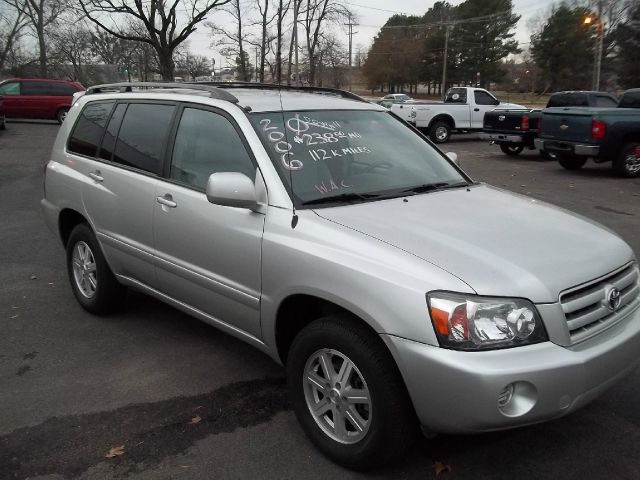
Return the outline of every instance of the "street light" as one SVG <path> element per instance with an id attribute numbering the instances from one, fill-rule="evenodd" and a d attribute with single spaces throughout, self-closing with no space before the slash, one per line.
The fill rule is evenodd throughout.
<path id="1" fill-rule="evenodd" d="M 600 19 L 594 16 L 588 16 L 584 18 L 583 23 L 588 26 L 594 25 L 595 24 L 597 28 L 596 47 L 595 48 L 594 61 L 593 90 L 599 91 L 600 83 L 600 77 L 602 58 L 604 30 L 604 24 Z"/>

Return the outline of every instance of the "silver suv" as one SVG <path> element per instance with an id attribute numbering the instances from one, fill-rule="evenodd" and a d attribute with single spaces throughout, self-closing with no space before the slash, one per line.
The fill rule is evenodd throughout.
<path id="1" fill-rule="evenodd" d="M 91 88 L 73 106 L 58 135 L 46 172 L 43 208 L 48 223 L 65 245 L 70 283 L 77 300 L 88 311 L 99 315 L 118 307 L 127 287 L 144 292 L 250 343 L 285 365 L 294 410 L 305 432 L 321 451 L 340 464 L 354 468 L 368 468 L 397 458 L 413 440 L 420 424 L 428 432 L 480 432 L 526 425 L 558 417 L 583 406 L 636 367 L 640 359 L 640 291 L 638 267 L 632 249 L 614 233 L 589 220 L 547 204 L 473 181 L 420 133 L 384 109 L 345 92 L 228 84 L 224 87 L 179 84 L 119 84 Z"/>

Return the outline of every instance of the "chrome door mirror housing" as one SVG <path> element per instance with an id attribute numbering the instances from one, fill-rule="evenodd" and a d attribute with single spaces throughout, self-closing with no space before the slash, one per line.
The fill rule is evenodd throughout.
<path id="1" fill-rule="evenodd" d="M 458 156 L 455 152 L 447 152 L 446 155 L 455 165 L 459 165 L 459 161 Z"/>
<path id="2" fill-rule="evenodd" d="M 214 204 L 239 208 L 244 208 L 254 210 L 258 207 L 258 202 L 254 183 L 250 178 L 243 174 L 238 172 L 218 172 L 210 175 L 206 188 L 206 195 L 209 202 Z"/>

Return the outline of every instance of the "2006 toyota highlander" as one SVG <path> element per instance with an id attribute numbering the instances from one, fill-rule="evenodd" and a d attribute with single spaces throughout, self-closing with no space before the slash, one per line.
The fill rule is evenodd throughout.
<path id="1" fill-rule="evenodd" d="M 420 133 L 384 109 L 343 91 L 258 85 L 117 84 L 90 88 L 75 104 L 59 131 L 46 172 L 43 208 L 47 222 L 65 246 L 70 283 L 78 302 L 91 313 L 102 314 L 118 306 L 127 286 L 144 292 L 250 343 L 284 365 L 294 410 L 308 437 L 330 458 L 350 468 L 365 468 L 396 459 L 412 441 L 419 425 L 429 432 L 482 432 L 531 424 L 564 415 L 584 405 L 637 366 L 640 359 L 640 291 L 638 266 L 632 249 L 614 233 L 592 221 L 556 207 L 474 181 Z"/>

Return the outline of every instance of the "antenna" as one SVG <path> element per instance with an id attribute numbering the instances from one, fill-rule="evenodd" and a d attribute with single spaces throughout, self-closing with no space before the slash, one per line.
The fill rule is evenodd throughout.
<path id="1" fill-rule="evenodd" d="M 291 165 L 289 165 L 289 174 L 291 193 L 291 197 L 293 210 L 293 214 L 291 224 L 291 228 L 294 229 L 297 225 L 298 221 L 298 217 L 296 212 L 295 201 L 294 197 L 295 195 L 293 187 L 293 178 Z M 288 141 L 287 126 L 285 120 L 283 104 L 282 99 L 282 93 L 281 88 L 278 88 L 279 98 L 280 103 L 281 107 L 281 114 L 283 123 L 283 127 L 286 143 L 291 143 Z"/>

